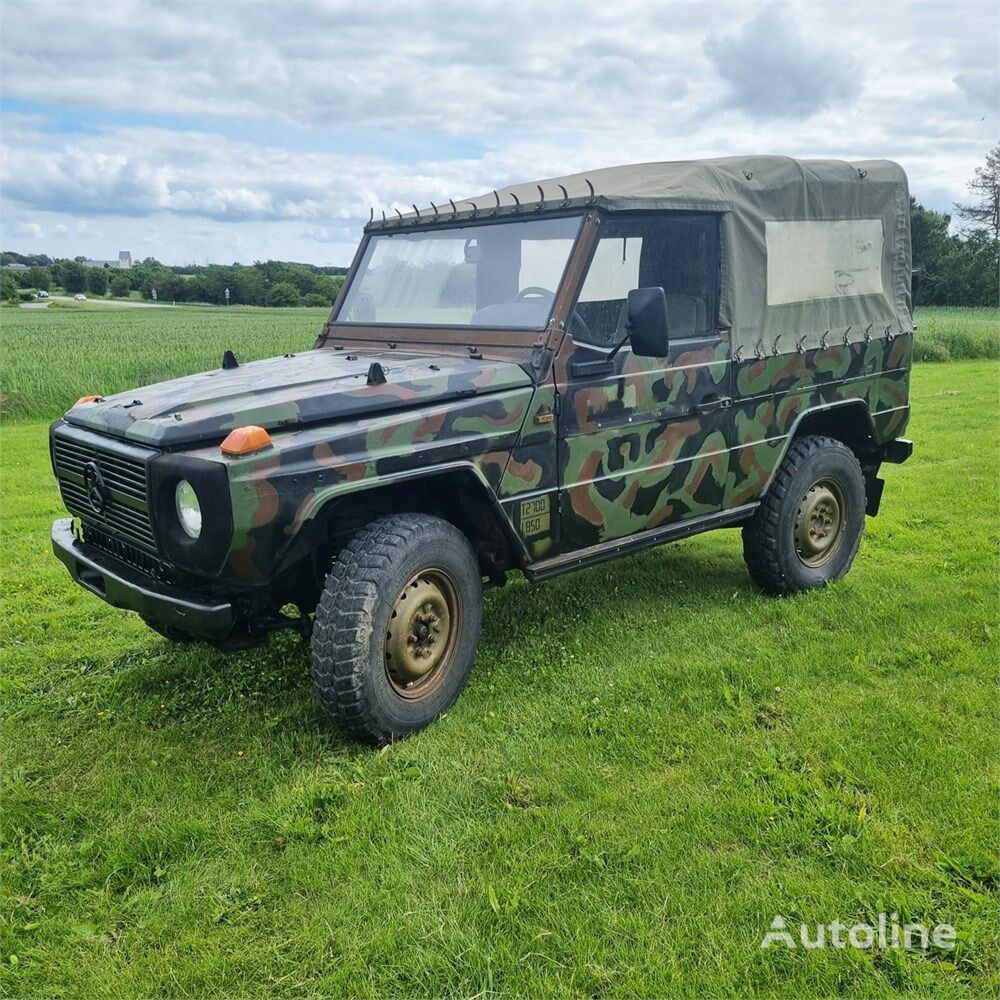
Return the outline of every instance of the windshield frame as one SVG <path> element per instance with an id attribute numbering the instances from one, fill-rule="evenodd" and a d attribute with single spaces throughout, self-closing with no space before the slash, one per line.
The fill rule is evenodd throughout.
<path id="1" fill-rule="evenodd" d="M 364 322 L 342 320 L 338 318 L 346 303 L 351 286 L 358 278 L 372 238 L 396 232 L 396 227 L 366 230 L 340 293 L 333 307 L 327 326 L 327 337 L 341 335 L 352 340 L 351 333 L 363 331 L 366 335 L 356 339 L 387 341 L 393 339 L 377 335 L 378 331 L 393 331 L 402 340 L 427 343 L 466 343 L 472 342 L 502 346 L 521 346 L 529 337 L 532 341 L 551 327 L 586 231 L 587 211 L 581 207 L 562 211 L 547 211 L 543 214 L 527 210 L 515 217 L 507 215 L 496 218 L 471 219 L 467 217 L 455 221 L 421 225 L 420 231 L 434 232 L 490 225 L 515 224 L 543 219 L 577 218 L 578 225 L 557 286 L 553 289 L 554 297 L 543 325 L 530 327 L 472 325 L 468 324 Z M 439 341 L 419 334 L 434 331 L 451 334 L 460 333 L 464 337 L 449 336 Z M 405 336 L 411 332 L 418 336 Z"/>

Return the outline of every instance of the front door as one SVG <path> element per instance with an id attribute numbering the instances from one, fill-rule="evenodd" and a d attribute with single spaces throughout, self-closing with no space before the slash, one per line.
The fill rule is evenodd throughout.
<path id="1" fill-rule="evenodd" d="M 578 300 L 571 313 L 555 373 L 559 401 L 559 460 L 562 551 L 573 551 L 721 510 L 727 481 L 731 394 L 728 334 L 718 329 L 719 221 L 715 214 L 665 212 L 651 215 L 604 217 Z M 614 347 L 626 338 L 625 305 L 630 288 L 663 286 L 667 298 L 670 344 L 667 358 L 635 357 L 627 342 L 614 354 Z"/>

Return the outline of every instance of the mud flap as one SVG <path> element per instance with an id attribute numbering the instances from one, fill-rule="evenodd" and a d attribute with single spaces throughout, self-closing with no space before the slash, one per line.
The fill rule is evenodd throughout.
<path id="1" fill-rule="evenodd" d="M 885 483 L 883 479 L 877 476 L 871 476 L 865 478 L 866 502 L 866 516 L 873 517 L 878 514 Z"/>

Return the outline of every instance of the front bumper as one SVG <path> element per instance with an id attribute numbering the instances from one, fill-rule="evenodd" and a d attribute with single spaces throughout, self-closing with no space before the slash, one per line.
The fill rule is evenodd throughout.
<path id="1" fill-rule="evenodd" d="M 72 519 L 55 520 L 52 527 L 52 544 L 54 553 L 65 565 L 76 582 L 113 606 L 133 611 L 162 625 L 172 627 L 187 635 L 212 641 L 224 640 L 232 633 L 235 621 L 234 609 L 229 602 L 212 602 L 194 598 L 180 590 L 156 582 L 101 551 L 77 540 L 72 529 Z"/>

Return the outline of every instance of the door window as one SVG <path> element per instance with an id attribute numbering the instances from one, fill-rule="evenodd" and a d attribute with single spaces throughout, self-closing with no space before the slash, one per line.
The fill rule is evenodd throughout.
<path id="1" fill-rule="evenodd" d="M 666 292 L 671 341 L 702 336 L 715 330 L 718 277 L 718 225 L 717 216 L 664 213 L 656 216 L 609 219 L 597 244 L 570 323 L 570 331 L 575 340 L 602 348 L 613 347 L 624 339 L 627 295 L 630 289 L 660 285 Z"/>

